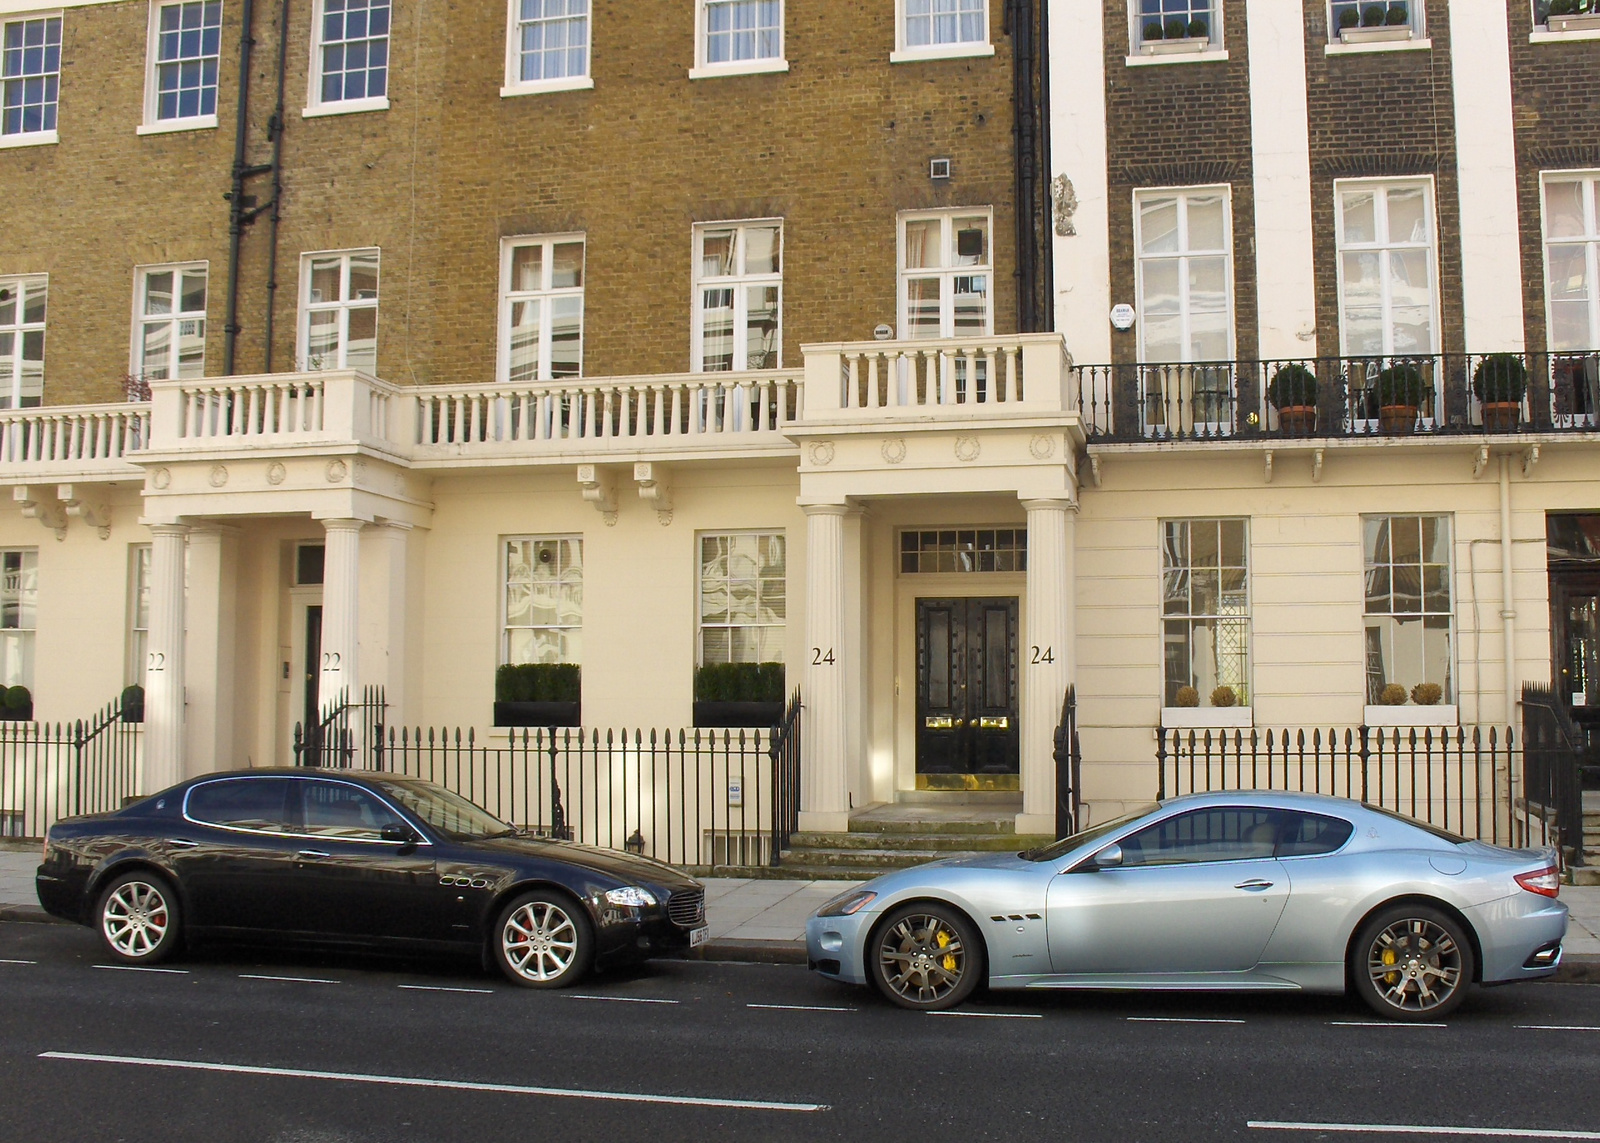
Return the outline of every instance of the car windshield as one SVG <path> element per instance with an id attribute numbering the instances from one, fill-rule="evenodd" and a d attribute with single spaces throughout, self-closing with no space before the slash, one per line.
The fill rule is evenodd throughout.
<path id="1" fill-rule="evenodd" d="M 479 839 L 510 835 L 518 832 L 515 827 L 496 818 L 461 796 L 428 782 L 384 780 L 374 783 L 407 809 L 420 817 L 431 826 L 454 839 Z"/>
<path id="2" fill-rule="evenodd" d="M 1020 856 L 1033 861 L 1046 861 L 1053 860 L 1078 847 L 1093 841 L 1158 808 L 1161 803 L 1152 802 L 1101 824 L 1060 839 L 1046 846 L 1022 852 Z"/>

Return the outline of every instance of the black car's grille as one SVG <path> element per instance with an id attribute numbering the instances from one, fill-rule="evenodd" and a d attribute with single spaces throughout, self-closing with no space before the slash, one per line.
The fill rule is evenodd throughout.
<path id="1" fill-rule="evenodd" d="M 667 903 L 667 912 L 674 924 L 682 928 L 689 929 L 698 927 L 704 922 L 705 912 L 704 890 L 694 890 L 672 894 Z"/>

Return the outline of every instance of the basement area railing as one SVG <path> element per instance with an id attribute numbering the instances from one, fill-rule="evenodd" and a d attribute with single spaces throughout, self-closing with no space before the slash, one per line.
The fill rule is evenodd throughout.
<path id="1" fill-rule="evenodd" d="M 142 754 L 142 700 L 125 705 L 116 699 L 90 718 L 67 723 L 0 722 L 0 837 L 42 839 L 49 827 L 60 818 L 116 810 L 139 792 Z"/>

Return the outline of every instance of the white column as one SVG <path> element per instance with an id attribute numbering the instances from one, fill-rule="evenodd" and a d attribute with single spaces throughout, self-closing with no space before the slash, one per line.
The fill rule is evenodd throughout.
<path id="1" fill-rule="evenodd" d="M 1466 352 L 1520 351 L 1525 343 L 1509 42 L 1505 0 L 1449 0 L 1452 80 L 1455 122 L 1461 243 L 1461 278 Z"/>
<path id="2" fill-rule="evenodd" d="M 185 735 L 187 767 L 191 774 L 241 766 L 243 759 L 234 759 L 233 724 L 235 662 L 236 658 L 238 533 L 233 528 L 207 527 L 191 529 L 188 539 L 188 570 L 189 590 L 186 613 L 188 624 L 185 658 L 187 670 L 188 717 Z"/>
<path id="3" fill-rule="evenodd" d="M 1056 0 L 1050 5 L 1049 49 L 1051 62 L 1048 100 L 1051 128 L 1052 180 L 1061 175 L 1070 180 L 1077 205 L 1070 218 L 1075 234 L 1063 237 L 1052 228 L 1056 291 L 1056 329 L 1062 332 L 1075 361 L 1087 364 L 1110 363 L 1112 333 L 1108 315 L 1113 302 L 1134 302 L 1134 298 L 1111 298 L 1103 5 L 1099 0 Z"/>
<path id="4" fill-rule="evenodd" d="M 1056 818 L 1056 774 L 1052 742 L 1067 687 L 1074 677 L 1074 580 L 1072 535 L 1076 505 L 1065 499 L 1023 499 L 1027 511 L 1026 636 L 1021 652 L 1022 692 L 1021 780 L 1024 804 L 1015 826 L 1019 833 L 1054 834 Z"/>
<path id="5" fill-rule="evenodd" d="M 360 591 L 360 534 L 365 522 L 357 519 L 340 518 L 321 520 L 326 532 L 319 688 L 320 700 L 325 707 L 336 704 L 344 694 L 352 701 L 360 701 L 358 666 L 358 603 Z"/>
<path id="6" fill-rule="evenodd" d="M 844 516 L 852 510 L 845 504 L 803 505 L 807 520 L 806 593 L 806 644 L 802 649 L 806 666 L 803 692 L 804 714 L 800 826 L 802 830 L 842 830 L 848 827 L 849 810 L 847 777 L 849 738 L 847 723 L 846 621 Z"/>
<path id="7" fill-rule="evenodd" d="M 175 524 L 151 524 L 152 545 L 151 574 L 147 645 L 143 791 L 153 794 L 185 778 L 185 561 L 187 526 Z"/>
<path id="8" fill-rule="evenodd" d="M 390 725 L 403 726 L 408 667 L 407 652 L 408 617 L 419 612 L 408 597 L 411 587 L 408 576 L 410 525 L 390 521 L 372 525 L 361 534 L 365 553 L 360 570 L 362 594 L 370 604 L 360 615 L 360 647 L 365 651 L 361 664 L 362 685 L 383 687 Z"/>
<path id="9" fill-rule="evenodd" d="M 1251 4 L 1248 33 L 1258 313 L 1258 351 L 1264 361 L 1311 356 L 1316 354 L 1312 214 L 1304 14 L 1300 3 Z"/>

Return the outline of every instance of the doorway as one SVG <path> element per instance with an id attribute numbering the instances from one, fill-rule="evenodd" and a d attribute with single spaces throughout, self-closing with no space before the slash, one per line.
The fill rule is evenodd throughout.
<path id="1" fill-rule="evenodd" d="M 916 600 L 916 784 L 920 790 L 1019 790 L 1020 736 L 1018 692 L 1018 601 L 1017 597 L 922 599 Z"/>
<path id="2" fill-rule="evenodd" d="M 1552 680 L 1557 697 L 1564 702 L 1585 746 L 1585 786 L 1600 789 L 1600 712 L 1600 515 L 1551 515 L 1547 522 L 1547 549 L 1551 619 Z"/>

